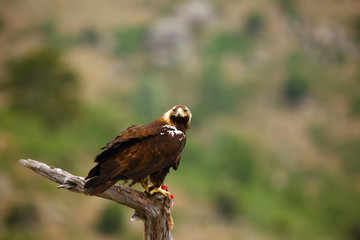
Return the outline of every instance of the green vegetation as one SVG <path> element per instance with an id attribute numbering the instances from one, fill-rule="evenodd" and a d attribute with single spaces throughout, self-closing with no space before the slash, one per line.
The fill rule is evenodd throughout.
<path id="1" fill-rule="evenodd" d="M 264 25 L 264 21 L 263 17 L 260 13 L 254 12 L 247 17 L 245 27 L 245 33 L 252 37 L 257 37 L 263 32 L 265 27 Z"/>
<path id="2" fill-rule="evenodd" d="M 243 57 L 247 57 L 249 53 L 253 47 L 253 42 L 248 36 L 244 34 L 239 32 L 225 31 L 220 31 L 210 36 L 209 43 L 205 49 L 206 57 L 215 58 L 215 59 L 224 54 L 238 54 Z"/>
<path id="3" fill-rule="evenodd" d="M 116 42 L 115 45 L 115 53 L 119 56 L 125 56 L 144 50 L 145 43 L 144 40 L 146 35 L 147 29 L 146 27 L 142 26 L 129 26 L 131 27 L 120 28 L 115 31 L 114 37 Z"/>
<path id="4" fill-rule="evenodd" d="M 19 59 L 11 60 L 8 65 L 8 78 L 6 79 L 5 86 L 7 92 L 13 109 L 23 112 L 30 113 L 39 117 L 47 124 L 52 126 L 61 124 L 74 118 L 78 112 L 79 101 L 78 96 L 79 88 L 76 75 L 68 66 L 64 65 L 61 61 L 59 52 L 50 48 L 45 48 L 31 53 Z"/>
<path id="5" fill-rule="evenodd" d="M 187 161 L 182 161 L 181 165 L 184 175 L 178 177 L 194 190 L 200 190 L 212 200 L 214 208 L 220 216 L 229 221 L 235 221 L 237 215 L 249 219 L 271 232 L 275 233 L 280 237 L 286 239 L 310 238 L 326 234 L 329 225 L 333 226 L 330 234 L 341 237 L 350 232 L 355 235 L 357 230 L 356 220 L 360 213 L 360 209 L 356 204 L 360 199 L 360 194 L 350 187 L 351 179 L 345 180 L 338 176 L 333 176 L 319 169 L 302 170 L 286 172 L 285 178 L 272 183 L 273 174 L 283 167 L 277 164 L 271 166 L 259 165 L 260 154 L 254 152 L 254 142 L 229 134 L 216 136 L 217 141 L 211 144 L 205 143 L 200 143 L 201 139 L 191 139 L 182 157 Z M 358 166 L 354 166 L 359 158 L 357 148 L 358 142 L 347 146 L 341 147 L 344 151 L 343 164 L 350 167 L 349 171 L 356 171 Z M 316 125 L 310 130 L 316 141 L 328 141 L 323 128 Z M 283 186 L 279 190 L 277 185 Z M 197 166 L 194 170 L 193 166 Z M 308 191 L 316 191 L 312 193 Z"/>
<path id="6" fill-rule="evenodd" d="M 0 15 L 0 35 L 1 33 L 5 27 L 6 23 L 5 25 L 5 21 L 2 15 Z"/>
<path id="7" fill-rule="evenodd" d="M 347 86 L 346 93 L 343 93 L 347 95 L 350 107 L 350 114 L 355 117 L 360 115 L 360 95 L 358 94 L 360 90 L 360 74 L 359 70 L 354 78 L 353 82 Z"/>
<path id="8" fill-rule="evenodd" d="M 209 114 L 213 114 L 219 112 L 227 112 L 231 111 L 236 107 L 237 99 L 237 89 L 231 86 L 224 83 L 225 73 L 221 68 L 220 63 L 216 62 L 206 66 L 201 77 L 199 97 L 200 97 L 198 105 L 201 106 L 197 110 L 200 116 L 209 116 Z"/>
<path id="9" fill-rule="evenodd" d="M 290 17 L 294 19 L 297 19 L 299 16 L 297 4 L 298 4 L 298 0 L 278 0 L 280 6 L 286 14 Z"/>
<path id="10" fill-rule="evenodd" d="M 32 203 L 26 203 L 22 202 L 18 204 L 15 203 L 9 210 L 5 218 L 5 222 L 7 227 L 10 228 L 19 228 L 30 229 L 37 225 L 39 222 L 39 213 L 36 206 Z"/>
<path id="11" fill-rule="evenodd" d="M 312 124 L 309 129 L 309 134 L 313 143 L 317 145 L 323 150 L 327 150 L 332 147 L 333 144 L 329 136 L 329 129 L 325 126 L 323 125 L 326 123 L 314 123 L 316 124 Z"/>
<path id="12" fill-rule="evenodd" d="M 341 158 L 344 159 L 342 163 L 347 172 L 355 175 L 356 177 L 360 172 L 360 161 L 359 163 L 360 155 L 360 150 L 359 146 L 360 142 L 360 139 L 356 139 L 342 144 L 339 149 Z"/>
<path id="13" fill-rule="evenodd" d="M 139 82 L 138 88 L 131 98 L 132 105 L 135 112 L 139 117 L 143 119 L 142 121 L 151 121 L 157 118 L 158 116 L 157 110 L 162 108 L 162 103 L 166 102 L 168 98 L 167 93 L 167 89 L 165 88 L 163 83 L 156 74 L 147 73 L 149 74 L 145 74 Z M 145 119 L 141 116 L 146 115 Z"/>
<path id="14" fill-rule="evenodd" d="M 55 49 L 64 49 L 72 45 L 76 42 L 74 37 L 67 35 L 64 34 L 59 31 L 58 26 L 55 20 L 51 18 L 47 19 L 42 23 L 38 26 L 38 30 L 44 39 L 48 47 L 49 46 Z"/>
<path id="15" fill-rule="evenodd" d="M 314 76 L 312 69 L 309 64 L 309 59 L 301 53 L 297 52 L 290 55 L 287 62 L 287 72 L 285 84 L 284 89 L 284 94 L 289 103 L 296 104 L 308 94 L 310 87 L 310 83 L 315 81 Z"/>
<path id="16" fill-rule="evenodd" d="M 81 32 L 80 37 L 80 42 L 84 42 L 83 43 L 95 46 L 99 43 L 100 39 L 99 38 L 99 34 L 96 29 L 97 28 L 91 27 L 87 27 Z"/>
<path id="17" fill-rule="evenodd" d="M 129 210 L 112 203 L 102 206 L 97 202 L 102 200 L 63 192 L 18 164 L 18 158 L 34 158 L 84 177 L 93 165 L 93 159 L 103 146 L 128 126 L 152 121 L 175 104 L 185 104 L 192 110 L 193 119 L 178 171 L 172 171 L 166 180 L 175 196 L 176 207 L 173 212 L 175 217 L 174 240 L 177 229 L 190 229 L 204 239 L 226 238 L 241 239 L 254 235 L 258 239 L 298 240 L 303 239 L 344 239 L 355 240 L 360 238 L 359 145 L 360 88 L 359 59 L 346 56 L 346 51 L 340 52 L 337 61 L 322 61 L 309 50 L 306 36 L 299 37 L 299 32 L 307 34 L 312 26 L 312 2 L 303 3 L 296 0 L 279 0 L 275 2 L 217 2 L 215 24 L 202 26 L 201 34 L 193 34 L 192 29 L 185 44 L 191 42 L 191 58 L 158 67 L 145 48 L 148 34 L 154 23 L 180 11 L 179 4 L 153 3 L 150 10 L 136 20 L 122 22 L 115 30 L 112 20 L 106 26 L 106 18 L 99 25 L 81 22 L 76 30 L 59 25 L 63 20 L 43 18 L 40 28 L 38 20 L 29 28 L 12 35 L 10 20 L 4 13 L 0 17 L 0 35 L 15 41 L 11 44 L 4 38 L 5 46 L 10 49 L 3 57 L 3 74 L 0 80 L 0 213 L 0 239 L 84 239 L 103 234 L 110 239 L 121 237 L 129 239 L 141 239 L 141 233 L 126 226 Z M 347 12 L 337 11 L 331 14 L 335 23 L 340 18 L 346 31 L 354 34 L 349 41 L 360 43 L 360 20 Z M 21 49 L 32 44 L 34 35 L 46 47 L 22 53 Z M 74 54 L 87 67 L 78 69 L 68 64 L 65 59 L 73 60 Z M 224 229 L 218 236 L 211 236 L 204 229 L 211 228 L 213 224 Z M 98 57 L 99 67 L 80 53 L 88 51 Z M 196 219 L 199 228 L 191 226 L 185 216 Z M 305 26 L 298 20 L 306 15 L 309 24 Z M 134 2 L 134 6 L 147 6 L 147 3 Z M 316 17 L 327 19 L 321 11 Z M 232 233 L 225 236 L 228 225 Z M 64 22 L 78 21 L 75 17 Z M 241 224 L 241 231 L 233 230 Z M 90 79 L 79 79 L 83 75 Z M 109 48 L 116 56 L 109 54 Z"/>
<path id="18" fill-rule="evenodd" d="M 254 179 L 254 175 L 256 172 L 256 157 L 254 153 L 251 145 L 245 139 L 241 139 L 236 136 L 225 135 L 223 136 L 219 136 L 219 139 L 217 140 L 218 150 L 219 152 L 216 156 L 217 159 L 222 159 L 222 173 L 234 181 L 242 185 L 245 184 L 250 184 Z"/>
<path id="19" fill-rule="evenodd" d="M 112 234 L 117 234 L 121 233 L 124 228 L 124 220 L 122 216 L 122 214 L 120 210 L 120 206 L 118 206 L 114 203 L 105 207 L 99 220 L 96 227 L 99 232 L 105 234 L 111 235 Z"/>
<path id="20" fill-rule="evenodd" d="M 354 96 L 351 103 L 351 112 L 355 115 L 360 115 L 360 96 L 358 95 L 356 96 Z"/>
<path id="21" fill-rule="evenodd" d="M 356 17 L 354 20 L 353 28 L 354 34 L 354 39 L 357 44 L 360 44 L 360 17 Z"/>

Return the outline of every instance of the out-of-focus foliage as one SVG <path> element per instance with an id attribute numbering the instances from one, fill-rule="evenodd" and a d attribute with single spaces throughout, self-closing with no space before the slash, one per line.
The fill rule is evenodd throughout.
<path id="1" fill-rule="evenodd" d="M 120 207 L 115 205 L 116 204 L 112 204 L 105 207 L 100 217 L 96 226 L 97 230 L 101 233 L 108 234 L 119 234 L 124 228 L 124 221 Z"/>
<path id="2" fill-rule="evenodd" d="M 349 97 L 349 101 L 350 105 L 351 113 L 353 116 L 359 116 L 360 114 L 360 96 L 358 93 L 360 90 L 360 73 L 357 73 L 354 80 L 354 84 L 351 84 L 350 89 L 347 90 Z"/>
<path id="3" fill-rule="evenodd" d="M 218 112 L 228 112 L 234 109 L 236 105 L 237 93 L 236 89 L 224 83 L 223 80 L 227 77 L 219 62 L 215 62 L 205 66 L 201 77 L 199 97 L 199 109 L 196 111 L 199 112 L 199 115 L 209 116 Z"/>
<path id="4" fill-rule="evenodd" d="M 354 98 L 353 96 L 351 108 L 352 109 L 352 113 L 354 113 L 356 115 L 360 115 L 360 96 L 355 96 Z"/>
<path id="5" fill-rule="evenodd" d="M 78 112 L 78 106 L 79 102 L 78 95 L 79 88 L 76 75 L 70 68 L 60 61 L 60 53 L 54 49 L 46 48 L 31 53 L 23 58 L 11 60 L 8 65 L 8 76 L 5 83 L 5 87 L 8 94 L 13 109 L 33 114 L 38 116 L 43 119 L 46 124 L 53 125 L 58 125 L 75 117 Z"/>
<path id="6" fill-rule="evenodd" d="M 245 57 L 251 50 L 253 45 L 253 41 L 246 35 L 241 32 L 224 31 L 220 31 L 213 34 L 210 38 L 209 43 L 206 49 L 206 53 L 207 53 L 206 57 L 210 57 L 210 59 L 217 58 L 224 54 L 239 54 Z"/>
<path id="7" fill-rule="evenodd" d="M 357 43 L 360 44 L 360 17 L 357 17 L 354 21 L 353 28 L 354 34 L 354 38 Z"/>
<path id="8" fill-rule="evenodd" d="M 223 166 L 222 170 L 226 176 L 239 183 L 244 184 L 250 184 L 254 179 L 254 175 L 256 171 L 256 157 L 251 146 L 249 144 L 245 139 L 241 139 L 236 136 L 229 136 L 225 135 L 218 138 L 217 143 L 219 149 L 219 153 L 216 157 L 217 159 L 221 159 Z"/>
<path id="9" fill-rule="evenodd" d="M 285 13 L 289 16 L 293 18 L 297 18 L 298 17 L 297 4 L 298 0 L 278 0 L 278 1 L 280 5 L 283 9 Z"/>
<path id="10" fill-rule="evenodd" d="M 70 46 L 74 43 L 76 42 L 75 38 L 68 35 L 63 34 L 59 31 L 58 26 L 54 19 L 50 18 L 48 18 L 37 27 L 38 30 L 46 42 L 47 46 L 47 48 L 49 48 L 48 45 L 49 47 L 54 49 L 50 49 L 52 51 L 55 49 L 63 49 Z"/>
<path id="11" fill-rule="evenodd" d="M 5 219 L 6 226 L 9 228 L 17 228 L 30 229 L 37 225 L 39 222 L 39 214 L 36 206 L 32 203 L 25 203 L 21 202 L 13 205 L 8 211 L 7 215 Z"/>
<path id="12" fill-rule="evenodd" d="M 198 239 L 350 239 L 359 239 L 360 232 L 359 151 L 360 80 L 359 63 L 359 3 L 329 0 L 326 6 L 316 1 L 279 0 L 275 1 L 212 1 L 200 0 L 176 2 L 106 1 L 102 4 L 73 2 L 46 3 L 26 0 L 20 4 L 6 0 L 0 8 L 0 48 L 4 52 L 0 59 L 0 206 L 0 239 L 75 239 L 116 238 L 141 239 L 142 225 L 138 228 L 126 220 L 131 210 L 107 202 L 56 190 L 54 185 L 20 166 L 16 160 L 20 158 L 34 158 L 83 176 L 94 166 L 93 159 L 103 146 L 130 125 L 152 121 L 176 104 L 185 104 L 192 110 L 193 118 L 179 168 L 165 179 L 175 197 L 176 207 L 173 211 L 175 219 L 174 238 L 186 239 L 190 232 Z M 12 17 L 15 9 L 19 14 L 16 22 Z"/>
<path id="13" fill-rule="evenodd" d="M 145 46 L 145 42 L 144 40 L 146 36 L 146 28 L 142 26 L 136 26 L 130 27 L 131 26 L 124 28 L 120 28 L 115 31 L 114 37 L 116 42 L 115 49 L 116 54 L 120 56 L 125 56 L 131 54 L 133 54 L 139 51 L 144 50 Z"/>
<path id="14" fill-rule="evenodd" d="M 82 32 L 80 36 L 80 41 L 87 44 L 92 45 L 97 45 L 99 42 L 99 34 L 96 29 L 92 26 L 88 26 L 90 27 L 85 28 Z"/>
<path id="15" fill-rule="evenodd" d="M 2 32 L 5 27 L 5 21 L 2 15 L 0 15 L 0 34 Z"/>
<path id="16" fill-rule="evenodd" d="M 255 13 L 250 14 L 247 19 L 245 25 L 245 33 L 246 33 L 254 38 L 259 36 L 260 34 L 264 29 L 264 21 L 263 16 L 259 13 L 253 12 Z"/>
<path id="17" fill-rule="evenodd" d="M 304 97 L 308 94 L 309 90 L 309 84 L 317 80 L 311 75 L 312 73 L 308 60 L 305 56 L 300 53 L 295 53 L 290 55 L 287 61 L 286 71 L 287 71 L 285 84 L 284 89 L 284 94 L 288 101 L 293 104 L 297 103 Z"/>

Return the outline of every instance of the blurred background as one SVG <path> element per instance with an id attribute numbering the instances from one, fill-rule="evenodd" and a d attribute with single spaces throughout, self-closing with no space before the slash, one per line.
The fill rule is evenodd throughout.
<path id="1" fill-rule="evenodd" d="M 102 1 L 58 0 L 0 0 L 0 239 L 38 239 L 142 239 L 142 222 L 130 222 L 132 210 L 109 201 L 58 190 L 55 184 L 20 165 L 19 158 L 32 158 L 84 177 L 94 165 L 93 159 L 103 146 L 130 125 L 146 123 L 155 119 L 176 104 L 186 104 L 192 111 L 193 119 L 179 169 L 167 176 L 166 182 L 175 198 L 176 207 L 173 211 L 175 226 L 172 232 L 175 240 L 230 239 L 263 240 L 274 239 L 360 239 L 360 2 L 355 0 L 243 0 L 239 1 L 203 0 L 106 0 Z"/>

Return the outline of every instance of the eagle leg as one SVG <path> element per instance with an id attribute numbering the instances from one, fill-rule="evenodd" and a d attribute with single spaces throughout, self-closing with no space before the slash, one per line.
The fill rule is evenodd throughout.
<path id="1" fill-rule="evenodd" d="M 164 190 L 160 187 L 158 188 L 154 188 L 154 189 L 150 191 L 150 195 L 154 195 L 156 193 L 160 193 L 167 197 L 170 197 L 171 193 L 170 195 L 170 192 Z"/>
<path id="2" fill-rule="evenodd" d="M 148 178 L 146 177 L 140 180 L 141 187 L 142 186 L 145 190 L 145 192 L 150 193 L 150 187 L 148 185 Z"/>

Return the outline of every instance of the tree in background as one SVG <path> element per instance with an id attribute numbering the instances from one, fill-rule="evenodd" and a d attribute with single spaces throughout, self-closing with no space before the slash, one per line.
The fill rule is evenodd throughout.
<path id="1" fill-rule="evenodd" d="M 60 57 L 60 51 L 49 48 L 44 48 L 33 52 L 20 58 L 9 61 L 8 66 L 8 76 L 5 82 L 5 86 L 10 102 L 10 106 L 14 109 L 23 112 L 33 114 L 40 117 L 46 123 L 51 126 L 58 125 L 75 117 L 78 110 L 79 100 L 79 92 L 78 79 L 75 73 L 67 66 L 62 63 Z"/>

